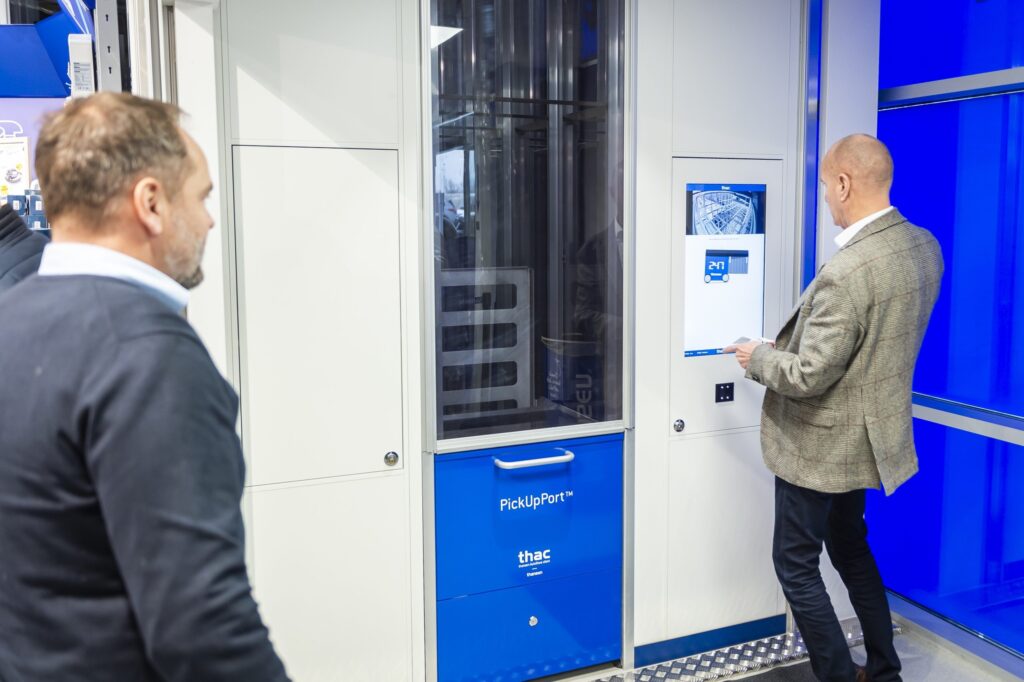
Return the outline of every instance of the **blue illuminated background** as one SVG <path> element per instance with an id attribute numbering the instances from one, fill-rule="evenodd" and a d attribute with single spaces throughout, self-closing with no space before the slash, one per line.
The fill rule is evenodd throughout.
<path id="1" fill-rule="evenodd" d="M 880 89 L 1024 66 L 1024 4 L 1018 0 L 930 0 L 926 3 L 907 2 L 903 0 L 881 0 L 881 45 L 879 85 Z"/>
<path id="2" fill-rule="evenodd" d="M 1024 175 L 1020 169 L 1024 146 L 1024 95 L 1012 93 L 879 110 L 878 135 L 891 149 L 896 165 L 893 202 L 911 221 L 932 231 L 941 243 L 946 266 L 942 289 L 920 356 L 914 381 L 915 403 L 1024 430 Z M 888 589 L 965 628 L 1014 651 L 1024 653 L 1024 447 L 938 424 L 915 420 L 915 433 L 921 472 L 891 497 L 870 495 L 868 513 L 872 541 Z M 882 0 L 880 83 L 882 89 L 1024 66 L 1024 3 L 1017 0 L 933 0 L 923 12 L 920 4 Z"/>

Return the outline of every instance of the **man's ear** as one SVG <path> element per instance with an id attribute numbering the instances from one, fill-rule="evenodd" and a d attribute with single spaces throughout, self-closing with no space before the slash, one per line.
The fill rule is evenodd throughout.
<path id="1" fill-rule="evenodd" d="M 848 200 L 851 187 L 851 179 L 849 175 L 845 173 L 840 173 L 836 176 L 837 188 L 837 197 L 842 201 Z"/>
<path id="2" fill-rule="evenodd" d="M 132 207 L 137 219 L 145 228 L 151 237 L 159 236 L 163 231 L 163 213 L 160 199 L 163 193 L 162 184 L 156 179 L 148 176 L 139 180 L 134 186 L 132 194 Z"/>

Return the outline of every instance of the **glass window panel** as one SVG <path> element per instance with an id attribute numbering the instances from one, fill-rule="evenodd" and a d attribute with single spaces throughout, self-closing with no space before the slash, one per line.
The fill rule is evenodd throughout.
<path id="1" fill-rule="evenodd" d="M 890 497 L 869 493 L 867 513 L 870 541 L 887 588 L 971 630 L 1024 654 L 1024 495 L 1024 448 L 940 425 L 915 420 L 915 436 L 921 471 Z"/>
<path id="2" fill-rule="evenodd" d="M 440 439 L 622 419 L 622 263 L 624 0 L 432 0 L 431 7 L 433 118 L 435 288 L 437 305 L 437 373 L 438 431 Z"/>
<path id="3" fill-rule="evenodd" d="M 9 18 L 11 24 L 33 24 L 62 11 L 59 3 L 55 0 L 10 0 L 9 9 Z"/>
<path id="4" fill-rule="evenodd" d="M 511 348 L 516 345 L 518 338 L 518 330 L 515 324 L 505 323 L 501 324 L 447 326 L 442 329 L 442 351 L 447 352 L 481 349 Z"/>
<path id="5" fill-rule="evenodd" d="M 1024 66 L 1024 3 L 1019 0 L 931 0 L 925 5 L 904 0 L 883 0 L 881 7 L 880 88 L 886 88 Z"/>
<path id="6" fill-rule="evenodd" d="M 946 265 L 942 290 L 925 337 L 914 380 L 914 391 L 1024 417 L 1024 355 L 1017 351 L 1024 341 L 1024 174 L 1020 169 L 1024 145 L 1024 95 L 1005 95 L 879 112 L 879 137 L 891 148 L 896 167 L 892 202 L 913 222 L 931 230 L 941 244 Z"/>
<path id="7" fill-rule="evenodd" d="M 518 291 L 513 284 L 506 284 L 492 285 L 483 284 L 466 286 L 458 285 L 441 287 L 442 312 L 460 312 L 482 310 L 508 310 L 516 307 Z"/>

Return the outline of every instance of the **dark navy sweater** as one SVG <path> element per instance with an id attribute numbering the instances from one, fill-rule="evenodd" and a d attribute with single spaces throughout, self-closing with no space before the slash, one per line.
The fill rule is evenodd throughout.
<path id="1" fill-rule="evenodd" d="M 287 679 L 252 598 L 244 560 L 244 536 L 240 505 L 245 467 L 235 430 L 238 402 L 189 324 L 141 287 L 114 279 L 90 276 L 34 277 L 0 295 L 0 678 L 5 682 L 203 680 L 277 681 Z"/>
<path id="2" fill-rule="evenodd" d="M 40 263 L 42 252 L 49 240 L 45 237 L 29 229 L 21 218 L 6 204 L 0 207 L 0 293 L 37 271 Z"/>

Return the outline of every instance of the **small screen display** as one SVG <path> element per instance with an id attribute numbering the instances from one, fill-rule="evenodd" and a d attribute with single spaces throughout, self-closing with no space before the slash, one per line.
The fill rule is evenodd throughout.
<path id="1" fill-rule="evenodd" d="M 746 184 L 686 184 L 686 269 L 684 355 L 688 357 L 715 355 L 738 338 L 764 335 L 765 206 L 766 186 Z"/>

